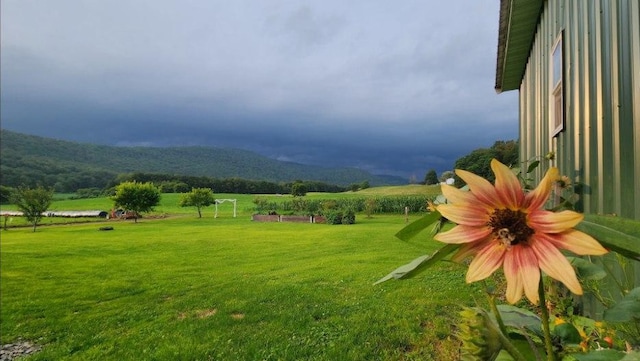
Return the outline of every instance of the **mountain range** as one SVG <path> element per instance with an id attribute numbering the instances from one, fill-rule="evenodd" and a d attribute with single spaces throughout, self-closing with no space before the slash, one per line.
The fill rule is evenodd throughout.
<path id="1" fill-rule="evenodd" d="M 327 168 L 272 159 L 253 152 L 239 149 L 196 146 L 159 148 L 155 147 L 127 147 L 99 145 L 66 141 L 19 133 L 0 128 L 0 184 L 7 186 L 32 185 L 38 184 L 63 190 L 103 186 L 119 174 L 135 172 L 209 177 L 216 178 L 239 178 L 253 180 L 275 182 L 290 182 L 296 180 L 318 181 L 343 186 L 366 181 L 373 186 L 406 184 L 407 180 L 401 177 L 382 175 L 375 175 L 356 168 Z"/>

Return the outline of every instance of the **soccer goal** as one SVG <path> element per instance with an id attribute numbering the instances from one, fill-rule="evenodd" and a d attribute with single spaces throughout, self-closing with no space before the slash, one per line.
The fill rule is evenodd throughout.
<path id="1" fill-rule="evenodd" d="M 216 199 L 215 202 L 215 213 L 214 218 L 218 218 L 218 205 L 223 203 L 226 202 L 232 202 L 233 204 L 233 217 L 236 218 L 237 212 L 237 203 L 236 199 Z"/>

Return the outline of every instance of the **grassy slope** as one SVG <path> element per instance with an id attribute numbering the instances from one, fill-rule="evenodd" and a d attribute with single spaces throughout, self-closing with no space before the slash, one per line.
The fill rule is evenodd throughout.
<path id="1" fill-rule="evenodd" d="M 7 343 L 20 337 L 44 344 L 45 348 L 33 360 L 58 359 L 81 360 L 159 359 L 272 360 L 454 359 L 457 346 L 451 335 L 452 317 L 461 304 L 473 304 L 472 297 L 480 297 L 477 288 L 464 286 L 464 269 L 450 264 L 442 264 L 414 279 L 372 286 L 373 282 L 398 266 L 439 246 L 425 239 L 406 244 L 392 236 L 404 226 L 404 218 L 396 216 L 359 217 L 357 225 L 343 226 L 250 222 L 244 204 L 250 203 L 254 196 L 226 195 L 239 200 L 240 217 L 233 219 L 231 204 L 220 205 L 220 218 L 213 220 L 211 208 L 203 219 L 196 219 L 195 211 L 175 206 L 178 195 L 164 195 L 160 210 L 179 215 L 165 220 L 145 219 L 139 223 L 115 222 L 113 232 L 99 232 L 96 224 L 44 227 L 33 233 L 27 228 L 2 231 L 1 264 L 1 341 Z M 58 204 L 71 207 L 70 200 Z M 81 200 L 85 205 L 99 201 Z"/>

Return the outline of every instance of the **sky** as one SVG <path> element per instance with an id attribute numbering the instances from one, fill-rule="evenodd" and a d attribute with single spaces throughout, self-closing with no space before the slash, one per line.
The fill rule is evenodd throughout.
<path id="1" fill-rule="evenodd" d="M 275 159 L 332 167 L 356 167 L 377 174 L 388 174 L 421 180 L 430 168 L 440 172 L 452 169 L 456 159 L 475 149 L 490 147 L 495 141 L 518 138 L 518 92 L 498 94 L 494 91 L 498 29 L 499 1 L 436 0 L 367 1 L 209 0 L 3 0 L 0 4 L 0 120 L 2 129 L 72 141 L 123 146 L 188 146 L 197 145 L 248 149 Z"/>

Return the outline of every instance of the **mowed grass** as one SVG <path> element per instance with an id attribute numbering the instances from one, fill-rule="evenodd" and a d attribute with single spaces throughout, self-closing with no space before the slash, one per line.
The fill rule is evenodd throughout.
<path id="1" fill-rule="evenodd" d="M 242 204 L 254 198 L 238 196 L 239 217 L 231 218 L 233 205 L 226 203 L 219 208 L 220 217 L 215 220 L 210 206 L 202 219 L 196 218 L 195 210 L 166 204 L 167 219 L 145 218 L 135 224 L 131 221 L 111 221 L 114 231 L 99 231 L 100 223 L 40 227 L 34 234 L 29 227 L 1 231 L 0 335 L 3 345 L 23 338 L 44 345 L 42 350 L 29 360 L 450 360 L 457 359 L 458 344 L 453 336 L 457 313 L 461 305 L 472 305 L 484 296 L 477 287 L 464 284 L 465 268 L 444 262 L 413 279 L 388 282 L 373 286 L 374 282 L 398 266 L 440 247 L 425 234 L 407 244 L 392 236 L 405 225 L 403 216 L 380 215 L 369 219 L 359 214 L 355 225 L 345 226 L 285 223 L 254 223 Z"/>

